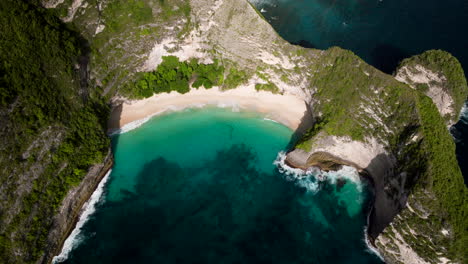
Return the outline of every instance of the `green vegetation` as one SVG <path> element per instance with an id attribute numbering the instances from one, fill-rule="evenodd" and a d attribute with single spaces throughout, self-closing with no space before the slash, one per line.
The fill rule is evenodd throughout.
<path id="1" fill-rule="evenodd" d="M 232 89 L 237 87 L 242 84 L 244 84 L 248 81 L 250 76 L 244 71 L 243 70 L 239 70 L 235 67 L 231 67 L 229 71 L 229 73 L 224 82 L 224 88 L 228 89 Z"/>
<path id="2" fill-rule="evenodd" d="M 421 119 L 422 129 L 424 134 L 423 149 L 427 160 L 428 166 L 420 183 L 425 190 L 432 190 L 437 198 L 439 205 L 435 211 L 441 215 L 440 222 L 448 222 L 452 226 L 454 234 L 454 242 L 448 247 L 449 251 L 456 259 L 463 260 L 462 262 L 468 261 L 468 253 L 465 248 L 468 243 L 468 191 L 464 184 L 462 175 L 457 163 L 455 155 L 455 145 L 451 136 L 447 131 L 444 120 L 440 115 L 432 100 L 426 96 L 421 95 L 418 99 L 418 106 Z"/>
<path id="3" fill-rule="evenodd" d="M 162 1 L 156 0 L 112 0 L 105 4 L 89 3 L 88 7 L 79 9 L 75 14 L 72 25 L 88 40 L 92 51 L 90 58 L 90 68 L 93 72 L 93 77 L 102 82 L 104 94 L 114 94 L 121 91 L 128 82 L 135 79 L 135 74 L 141 66 L 144 56 L 154 43 L 160 43 L 163 37 L 170 35 L 182 38 L 193 26 L 191 21 L 189 0 L 166 0 Z M 66 2 L 59 5 L 57 9 L 68 9 L 71 4 Z M 100 32 L 96 34 L 96 25 L 100 25 Z"/>
<path id="4" fill-rule="evenodd" d="M 145 22 L 151 21 L 153 15 L 151 8 L 146 1 L 140 0 L 118 0 L 109 2 L 107 7 L 104 9 L 103 16 L 106 22 L 106 25 L 110 31 L 115 32 L 119 32 L 125 30 L 130 25 L 134 24 L 139 25 Z M 127 15 L 131 13 L 131 16 Z"/>
<path id="5" fill-rule="evenodd" d="M 438 231 L 448 224 L 453 230 L 453 240 L 448 240 L 443 236 L 434 236 L 432 243 L 446 244 L 445 247 L 452 258 L 463 263 L 468 262 L 468 253 L 465 248 L 468 243 L 468 191 L 464 184 L 462 175 L 455 156 L 455 145 L 452 138 L 448 132 L 444 119 L 458 118 L 459 111 L 464 103 L 468 92 L 467 82 L 462 68 L 457 59 L 447 52 L 439 50 L 431 50 L 402 61 L 399 67 L 407 66 L 410 70 L 418 64 L 436 73 L 440 73 L 447 79 L 442 82 L 443 89 L 453 97 L 456 114 L 452 117 L 442 117 L 430 98 L 421 94 L 416 99 L 423 140 L 421 145 L 415 145 L 411 155 L 405 156 L 412 156 L 414 173 L 423 173 L 419 179 L 412 179 L 416 184 L 413 190 L 423 205 L 433 212 L 429 227 L 425 221 L 414 223 L 419 229 L 429 232 L 434 229 Z M 428 86 L 424 84 L 416 85 L 417 89 L 423 93 L 427 92 Z M 429 260 L 435 257 L 425 250 L 421 254 Z M 434 194 L 436 199 L 427 196 L 428 191 Z M 413 245 L 418 246 L 416 239 Z M 422 251 L 424 246 L 419 245 Z"/>
<path id="6" fill-rule="evenodd" d="M 216 85 L 227 89 L 231 89 L 247 82 L 249 77 L 245 71 L 239 70 L 232 65 L 226 78 L 224 80 L 225 68 L 216 60 L 210 64 L 201 64 L 195 58 L 188 61 L 180 61 L 176 56 L 164 56 L 162 61 L 155 71 L 142 73 L 137 77 L 137 81 L 127 84 L 123 91 L 127 95 L 131 97 L 142 98 L 148 98 L 154 94 L 175 91 L 183 94 L 189 92 L 190 88 L 190 84 L 195 88 L 203 87 L 209 89 Z M 272 83 L 268 82 L 267 84 L 257 84 L 255 89 L 269 91 L 273 93 L 279 93 L 278 87 Z"/>
<path id="7" fill-rule="evenodd" d="M 314 111 L 321 114 L 320 119 L 322 123 L 319 127 L 329 135 L 348 136 L 355 140 L 363 140 L 367 135 L 386 137 L 386 132 L 380 124 L 371 124 L 376 121 L 370 117 L 368 113 L 363 113 L 363 108 L 367 107 L 378 114 L 380 107 L 393 115 L 381 116 L 382 121 L 390 127 L 397 127 L 400 123 L 405 123 L 415 111 L 410 103 L 414 98 L 414 93 L 404 85 L 366 64 L 358 57 L 351 52 L 337 48 L 331 48 L 313 64 L 315 75 L 310 86 L 317 91 L 314 95 L 318 102 L 314 107 Z M 313 140 L 313 136 L 307 141 L 303 139 L 297 147 L 308 150 Z M 385 100 L 385 105 L 373 107 L 368 100 Z M 374 125 L 375 130 L 369 129 L 369 125 Z M 314 129 L 308 134 L 315 134 Z M 368 72 L 370 77 L 363 73 Z"/>
<path id="8" fill-rule="evenodd" d="M 312 145 L 310 141 L 321 131 L 326 124 L 327 123 L 323 120 L 319 118 L 320 119 L 315 120 L 314 125 L 309 129 L 306 132 L 299 140 L 296 144 L 296 148 L 302 149 L 308 152 L 311 151 Z"/>
<path id="9" fill-rule="evenodd" d="M 458 118 L 459 112 L 467 98 L 468 87 L 462 66 L 458 60 L 449 53 L 441 50 L 429 50 L 419 55 L 403 60 L 399 67 L 407 66 L 411 67 L 417 65 L 421 65 L 434 72 L 441 73 L 447 78 L 443 88 L 454 98 L 454 102 L 455 118 Z M 425 87 L 418 87 L 421 88 Z"/>
<path id="10" fill-rule="evenodd" d="M 161 39 L 166 27 L 170 28 L 183 18 L 187 21 L 184 25 L 176 27 L 174 35 L 181 36 L 190 30 L 190 6 L 188 0 L 160 0 L 150 3 L 145 0 L 113 0 L 98 14 L 107 29 L 92 38 L 89 45 L 76 33 L 65 25 L 48 10 L 37 7 L 38 1 L 25 1 L 1 0 L 0 5 L 0 147 L 0 263 L 36 263 L 45 249 L 47 236 L 58 207 L 70 189 L 80 183 L 91 166 L 102 161 L 109 148 L 109 141 L 104 132 L 109 109 L 102 95 L 104 88 L 90 86 L 82 75 L 89 53 L 93 54 L 92 67 L 101 83 L 111 89 L 120 89 L 119 84 L 128 83 L 122 92 L 133 97 L 148 97 L 156 93 L 175 91 L 186 94 L 191 84 L 194 88 L 219 86 L 230 90 L 249 81 L 251 73 L 239 69 L 233 61 L 222 65 L 217 61 L 211 64 L 202 64 L 195 60 L 182 62 L 173 56 L 166 56 L 155 71 L 133 75 L 137 66 L 142 64 L 138 57 L 149 49 L 147 45 Z M 408 218 L 406 223 L 428 232 L 448 226 L 453 229 L 454 240 L 447 238 L 433 238 L 437 248 L 445 247 L 454 259 L 468 263 L 468 253 L 464 248 L 468 243 L 467 227 L 468 197 L 454 154 L 454 145 L 442 118 L 429 98 L 420 94 L 428 89 L 427 85 L 418 85 L 418 92 L 369 66 L 351 52 L 332 47 L 320 56 L 313 56 L 311 87 L 314 91 L 314 113 L 320 113 L 316 123 L 296 146 L 309 151 L 318 132 L 361 140 L 371 135 L 386 143 L 390 142 L 388 151 L 396 156 L 399 167 L 398 173 L 407 172 L 409 176 L 404 186 L 417 198 L 411 198 L 431 213 L 427 221 L 416 217 Z M 446 90 L 452 94 L 458 111 L 466 98 L 467 85 L 460 63 L 449 54 L 441 51 L 430 51 L 403 61 L 402 65 L 420 64 L 447 77 Z M 256 90 L 264 90 L 276 93 L 280 91 L 269 79 L 267 75 L 258 70 L 257 75 L 267 83 L 255 85 Z M 433 252 L 425 254 L 422 240 L 408 240 L 422 257 L 434 260 Z M 71 1 L 67 0 L 58 11 L 64 17 Z M 81 28 L 79 32 L 88 37 L 94 34 L 94 29 Z M 406 144 L 415 134 L 421 135 L 422 140 Z M 309 50 L 296 48 L 297 56 L 308 54 Z M 277 72 L 283 82 L 290 82 L 287 75 Z M 294 67 L 295 73 L 303 70 L 298 67 Z M 161 12 L 154 16 L 155 9 Z M 134 66 L 121 67 L 128 63 Z"/>
<path id="11" fill-rule="evenodd" d="M 400 225 L 397 219 L 393 226 L 400 232 L 407 224 L 414 230 L 419 230 L 423 233 L 440 233 L 443 227 L 453 230 L 453 240 L 443 236 L 432 236 L 430 241 L 423 238 L 415 239 L 405 234 L 405 239 L 420 256 L 428 260 L 436 258 L 435 251 L 427 248 L 431 244 L 436 248 L 445 248 L 452 259 L 466 263 L 468 259 L 466 248 L 468 241 L 468 192 L 456 160 L 454 142 L 448 131 L 443 118 L 430 98 L 421 93 L 428 86 L 420 86 L 417 91 L 372 68 L 350 52 L 333 47 L 313 64 L 315 76 L 310 86 L 317 92 L 313 95 L 317 102 L 313 107 L 314 113 L 320 113 L 315 124 L 295 146 L 310 152 L 317 134 L 348 136 L 355 140 L 363 140 L 367 137 L 373 137 L 388 145 L 388 151 L 396 158 L 398 166 L 394 174 L 406 173 L 405 188 L 414 196 L 409 202 L 417 204 L 429 215 L 427 220 L 422 220 L 416 215 L 407 213 L 405 220 Z M 447 79 L 454 91 L 454 99 L 462 103 L 466 97 L 465 80 L 459 79 L 463 76 L 457 61 L 450 75 L 445 64 L 445 75 L 454 76 L 455 80 Z M 397 196 L 399 191 L 388 185 L 386 192 Z M 429 61 L 436 60 L 428 53 L 421 57 Z M 442 60 L 442 63 L 449 64 L 453 63 L 449 56 L 449 61 Z M 431 69 L 435 71 L 441 67 L 436 68 L 437 59 Z M 415 135 L 423 140 L 412 140 Z M 391 235 L 387 228 L 387 234 Z"/>
<path id="12" fill-rule="evenodd" d="M 255 89 L 258 91 L 262 90 L 267 91 L 268 91 L 274 94 L 278 94 L 280 91 L 278 87 L 274 84 L 270 82 L 269 82 L 265 84 L 261 84 L 257 83 L 255 86 Z"/>
<path id="13" fill-rule="evenodd" d="M 0 163 L 2 188 L 0 210 L 0 263 L 35 263 L 43 253 L 48 232 L 57 209 L 64 197 L 72 187 L 79 183 L 91 165 L 101 162 L 109 147 L 109 139 L 105 136 L 103 120 L 107 120 L 109 108 L 92 87 L 87 87 L 86 80 L 80 78 L 80 71 L 74 67 L 87 52 L 82 46 L 80 38 L 48 11 L 26 2 L 9 0 L 0 1 L 0 117 L 1 121 L 0 136 Z M 40 146 L 29 149 L 35 140 L 40 140 Z M 51 145 L 44 155 L 41 149 Z M 15 205 L 17 198 L 21 203 Z M 51 135 L 44 138 L 40 135 Z"/>
<path id="14" fill-rule="evenodd" d="M 165 92 L 176 91 L 183 94 L 189 92 L 189 84 L 192 80 L 193 82 L 192 86 L 196 88 L 203 86 L 208 89 L 222 84 L 224 69 L 217 61 L 211 64 L 199 64 L 197 60 L 193 59 L 187 62 L 180 62 L 178 58 L 174 56 L 164 56 L 162 62 L 155 71 L 144 73 L 140 79 L 132 85 L 127 87 L 128 91 L 138 97 L 149 97 L 156 93 L 161 93 Z"/>

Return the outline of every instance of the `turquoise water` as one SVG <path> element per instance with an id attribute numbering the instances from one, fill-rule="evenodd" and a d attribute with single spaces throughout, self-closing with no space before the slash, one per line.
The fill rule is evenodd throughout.
<path id="1" fill-rule="evenodd" d="M 156 117 L 135 130 L 114 137 L 115 166 L 105 187 L 104 198 L 81 231 L 81 242 L 76 244 L 65 263 L 382 263 L 379 259 L 368 250 L 364 241 L 364 230 L 368 197 L 365 185 L 328 174 L 331 180 L 318 182 L 314 176 L 297 177 L 280 172 L 273 163 L 288 144 L 293 132 L 289 128 L 265 119 L 257 113 L 235 112 L 226 109 L 205 108 L 188 110 Z"/>

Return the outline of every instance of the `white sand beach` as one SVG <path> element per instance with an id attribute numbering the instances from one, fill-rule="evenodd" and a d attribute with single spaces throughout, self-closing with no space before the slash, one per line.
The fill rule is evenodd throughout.
<path id="1" fill-rule="evenodd" d="M 224 91 L 220 91 L 218 87 L 214 87 L 210 89 L 193 89 L 189 92 L 185 94 L 180 94 L 176 92 L 158 94 L 146 99 L 123 103 L 122 107 L 114 109 L 109 124 L 110 131 L 125 132 L 139 126 L 153 116 L 170 111 L 177 111 L 192 107 L 212 106 L 227 107 L 257 112 L 265 114 L 265 117 L 276 121 L 285 125 L 294 130 L 298 127 L 307 110 L 304 100 L 295 95 L 289 94 L 274 94 L 264 91 L 256 91 L 253 85 L 241 86 L 235 89 Z"/>

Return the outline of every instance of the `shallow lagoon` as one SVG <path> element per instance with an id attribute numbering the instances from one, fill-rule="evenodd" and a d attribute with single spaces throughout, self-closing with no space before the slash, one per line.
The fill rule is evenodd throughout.
<path id="1" fill-rule="evenodd" d="M 354 172 L 348 168 L 339 173 L 327 173 L 329 180 L 320 182 L 312 175 L 300 177 L 280 172 L 274 163 L 286 148 L 292 135 L 291 130 L 256 113 L 233 111 L 229 109 L 203 108 L 187 110 L 155 117 L 140 127 L 127 133 L 114 136 L 115 166 L 105 187 L 103 197 L 96 210 L 83 227 L 65 263 L 381 263 L 380 259 L 369 251 L 364 240 L 364 233 L 368 195 L 366 185 L 348 180 L 345 174 Z"/>

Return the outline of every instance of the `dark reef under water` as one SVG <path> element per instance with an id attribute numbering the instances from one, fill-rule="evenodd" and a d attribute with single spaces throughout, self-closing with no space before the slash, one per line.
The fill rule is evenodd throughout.
<path id="1" fill-rule="evenodd" d="M 378 257 L 368 250 L 364 238 L 368 200 L 367 184 L 334 174 L 341 180 L 317 182 L 314 177 L 297 178 L 280 172 L 273 163 L 278 153 L 286 147 L 292 134 L 288 128 L 251 113 L 240 113 L 219 109 L 201 109 L 187 111 L 158 117 L 137 129 L 113 138 L 115 154 L 115 166 L 105 187 L 104 202 L 99 204 L 96 211 L 83 227 L 80 236 L 81 243 L 75 243 L 75 247 L 63 263 L 304 263 L 382 263 Z"/>
<path id="2" fill-rule="evenodd" d="M 250 160 L 255 158 L 246 146 L 237 145 L 218 154 L 215 160 L 209 161 L 198 169 L 184 168 L 161 157 L 149 162 L 140 173 L 134 192 L 128 192 L 121 201 L 104 203 L 85 229 L 95 234 L 73 253 L 68 263 L 331 263 L 380 263 L 375 257 L 367 253 L 363 239 L 364 212 L 351 216 L 347 213 L 345 205 L 339 203 L 337 185 L 326 184 L 314 197 L 307 195 L 307 190 L 287 182 L 277 173 L 264 174 L 255 170 Z M 320 211 L 321 219 L 314 215 L 313 210 Z"/>

